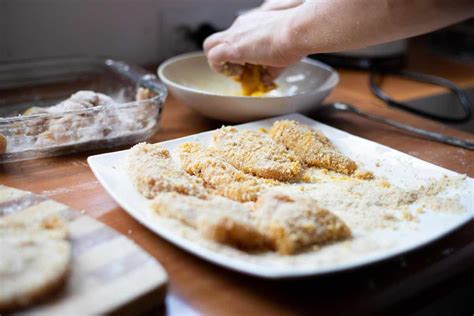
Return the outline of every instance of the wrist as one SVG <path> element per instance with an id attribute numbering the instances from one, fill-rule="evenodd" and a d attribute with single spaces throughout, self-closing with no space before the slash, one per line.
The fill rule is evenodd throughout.
<path id="1" fill-rule="evenodd" d="M 293 55 L 300 58 L 315 53 L 314 48 L 314 41 L 312 37 L 314 21 L 315 16 L 308 10 L 312 10 L 306 4 L 300 6 L 288 15 L 283 33 L 284 42 L 289 46 L 284 48 Z"/>
<path id="2" fill-rule="evenodd" d="M 279 49 L 283 58 L 284 59 L 293 63 L 298 61 L 305 56 L 309 54 L 309 50 L 305 41 L 303 30 L 304 25 L 298 18 L 298 14 L 295 10 L 291 10 L 282 22 L 280 29 L 275 32 L 277 36 L 278 44 L 277 46 Z M 286 64 L 281 66 L 287 66 Z"/>

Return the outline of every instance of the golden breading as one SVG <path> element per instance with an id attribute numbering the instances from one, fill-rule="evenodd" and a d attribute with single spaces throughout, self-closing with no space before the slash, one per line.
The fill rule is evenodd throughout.
<path id="1" fill-rule="evenodd" d="M 270 79 L 271 77 L 266 68 L 260 65 L 246 64 L 242 66 L 240 65 L 234 65 L 233 69 L 238 68 L 238 73 L 236 74 L 227 66 L 228 64 L 224 68 L 224 74 L 231 76 L 235 80 L 241 84 L 241 91 L 244 96 L 261 96 L 277 87 L 277 85 Z"/>
<path id="2" fill-rule="evenodd" d="M 219 158 L 218 154 L 214 152 L 211 148 L 205 148 L 197 143 L 189 142 L 180 145 L 179 153 L 183 168 L 189 173 L 199 177 L 204 181 L 205 185 L 211 188 L 219 195 L 241 202 L 255 201 L 260 193 L 264 190 L 266 186 L 271 184 L 269 180 L 265 180 L 259 179 L 251 175 L 244 173 L 228 163 Z"/>
<path id="3" fill-rule="evenodd" d="M 309 166 L 313 166 L 327 169 L 350 175 L 357 169 L 356 163 L 347 157 L 338 152 L 329 139 L 320 132 L 314 130 L 309 126 L 290 120 L 275 121 L 268 134 L 276 141 L 284 145 L 291 150 L 305 163 Z"/>
<path id="4" fill-rule="evenodd" d="M 289 151 L 282 145 L 274 141 L 267 135 L 258 131 L 248 130 L 239 131 L 233 127 L 224 127 L 213 133 L 213 140 L 216 147 L 216 150 L 223 159 L 241 171 L 265 178 L 286 181 L 297 179 L 302 169 L 301 163 L 296 155 Z"/>
<path id="5" fill-rule="evenodd" d="M 375 177 L 373 173 L 369 171 L 364 171 L 356 170 L 353 175 L 356 179 L 365 180 L 373 180 Z"/>
<path id="6" fill-rule="evenodd" d="M 243 204 L 218 196 L 211 196 L 205 200 L 192 196 L 179 194 L 174 192 L 163 192 L 156 195 L 151 204 L 151 209 L 160 216 L 177 220 L 188 226 L 197 229 L 201 235 L 205 238 L 242 249 L 253 250 L 273 249 L 284 255 L 293 254 L 309 246 L 347 238 L 351 236 L 350 230 L 338 217 L 327 211 L 318 207 L 315 200 L 305 197 L 291 197 L 283 193 L 269 192 L 262 195 L 255 204 L 253 211 Z"/>
<path id="7" fill-rule="evenodd" d="M 292 196 L 276 192 L 268 192 L 259 197 L 255 205 L 255 209 L 253 213 L 254 219 L 258 229 L 266 235 L 268 239 L 272 242 L 273 248 L 281 254 L 289 255 L 315 244 L 321 244 L 330 241 L 345 239 L 351 236 L 351 231 L 344 222 L 335 215 L 326 210 L 319 207 L 314 199 L 308 197 Z"/>
<path id="8" fill-rule="evenodd" d="M 183 194 L 203 197 L 207 197 L 207 191 L 204 187 L 201 179 L 191 176 L 177 166 L 172 159 L 168 150 L 158 144 L 154 144 L 140 143 L 131 148 L 128 155 L 128 172 L 135 186 L 140 193 L 148 198 L 154 198 L 158 192 L 177 192 Z"/>
<path id="9" fill-rule="evenodd" d="M 255 227 L 250 216 L 250 210 L 242 204 L 228 199 L 216 196 L 211 197 L 205 200 L 194 197 L 169 192 L 167 193 L 160 193 L 152 200 L 151 207 L 157 214 L 164 217 L 176 219 L 189 226 L 197 229 L 205 238 L 224 244 L 247 250 L 254 249 L 261 249 L 267 247 L 268 243 L 264 235 L 259 232 Z"/>

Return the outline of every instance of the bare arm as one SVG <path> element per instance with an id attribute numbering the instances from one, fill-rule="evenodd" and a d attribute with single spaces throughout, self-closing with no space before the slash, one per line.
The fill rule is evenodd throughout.
<path id="1" fill-rule="evenodd" d="M 300 0 L 275 0 L 267 2 L 259 9 L 250 12 L 238 18 L 228 30 L 213 35 L 205 41 L 204 48 L 212 68 L 221 72 L 223 64 L 227 62 L 239 64 L 249 63 L 277 67 L 286 67 L 296 62 L 304 56 L 314 53 L 331 52 L 359 48 L 422 34 L 474 16 L 474 1 L 470 0 L 308 0 L 304 2 Z"/>
<path id="2" fill-rule="evenodd" d="M 469 0 L 341 0 L 325 1 L 313 0 L 303 4 L 295 14 L 289 26 L 290 32 L 289 36 L 297 41 L 297 47 L 307 53 L 331 52 L 343 50 L 359 48 L 423 34 L 466 19 L 474 15 L 474 1 Z M 303 37 L 297 36 L 298 33 L 307 34 Z"/>

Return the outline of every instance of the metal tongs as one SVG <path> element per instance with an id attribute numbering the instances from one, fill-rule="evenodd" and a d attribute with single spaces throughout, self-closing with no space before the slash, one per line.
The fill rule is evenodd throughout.
<path id="1" fill-rule="evenodd" d="M 438 133 L 425 130 L 401 123 L 400 122 L 385 118 L 375 115 L 364 112 L 348 104 L 343 103 L 339 102 L 334 103 L 322 106 L 318 110 L 318 114 L 328 114 L 335 111 L 348 112 L 352 113 L 365 118 L 375 121 L 400 129 L 423 137 L 430 140 L 455 146 L 463 148 L 470 150 L 474 150 L 474 142 L 470 142 L 465 140 L 454 137 L 448 136 Z"/>

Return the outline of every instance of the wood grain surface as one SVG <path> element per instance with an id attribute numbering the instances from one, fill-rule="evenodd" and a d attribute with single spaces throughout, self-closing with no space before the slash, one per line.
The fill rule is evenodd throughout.
<path id="1" fill-rule="evenodd" d="M 0 185 L 0 217 L 19 212 L 30 214 L 41 212 L 48 214 L 55 214 L 66 221 L 72 248 L 72 263 L 65 287 L 44 301 L 20 312 L 30 315 L 92 315 L 118 313 L 131 315 L 147 311 L 151 308 L 163 303 L 166 292 L 167 276 L 165 271 L 158 261 L 126 237 L 88 215 L 72 209 L 65 205 L 36 194 Z"/>
<path id="2" fill-rule="evenodd" d="M 387 314 L 404 313 L 418 309 L 463 284 L 468 276 L 474 275 L 474 225 L 472 221 L 452 234 L 428 246 L 403 256 L 368 267 L 315 279 L 288 280 L 283 282 L 268 281 L 235 273 L 215 266 L 186 253 L 147 230 L 123 211 L 101 187 L 86 164 L 86 157 L 100 152 L 96 151 L 70 156 L 0 165 L 0 183 L 45 195 L 87 213 L 131 238 L 162 263 L 169 275 L 170 287 L 166 302 L 166 310 L 158 309 L 150 314 L 190 315 L 194 312 L 210 315 L 251 315 L 330 314 L 371 314 L 378 311 Z M 428 141 L 401 131 L 348 114 L 337 114 L 321 122 L 385 145 L 438 165 L 474 177 L 474 152 Z M 340 70 L 341 82 L 327 101 L 347 102 L 369 112 L 435 131 L 473 140 L 474 136 L 403 112 L 391 109 L 373 97 L 368 88 L 368 75 L 364 72 Z M 169 97 L 165 107 L 159 132 L 151 138 L 150 142 L 159 142 L 217 128 L 224 123 L 208 119 Z M 417 53 L 410 58 L 409 69 L 445 76 L 463 86 L 474 86 L 474 66 L 443 60 L 425 53 Z M 443 91 L 440 87 L 409 82 L 393 77 L 384 79 L 383 88 L 394 96 L 403 99 L 428 95 Z"/>

